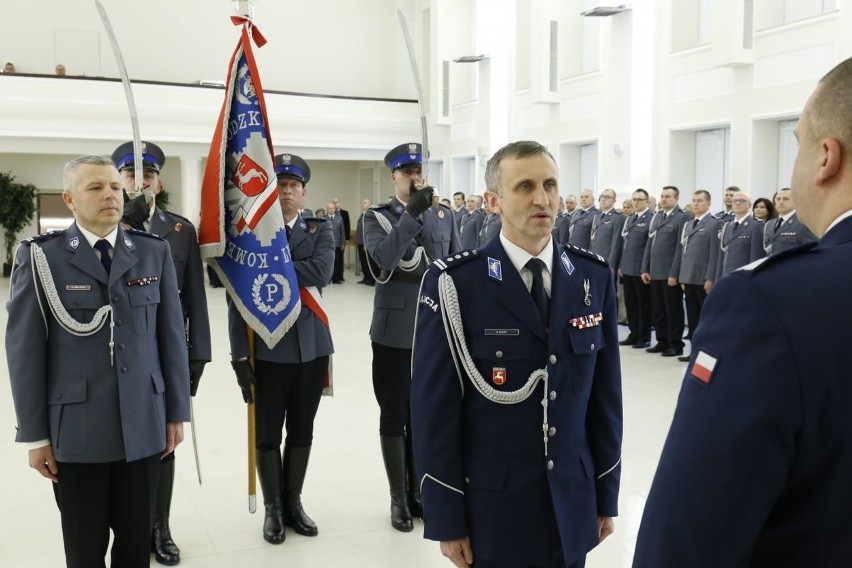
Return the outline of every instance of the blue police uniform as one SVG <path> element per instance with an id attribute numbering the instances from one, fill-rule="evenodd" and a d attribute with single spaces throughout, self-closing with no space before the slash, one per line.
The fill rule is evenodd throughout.
<path id="1" fill-rule="evenodd" d="M 601 257 L 576 248 L 554 244 L 549 329 L 544 324 L 530 293 L 498 237 L 481 250 L 464 252 L 436 262 L 425 276 L 420 293 L 414 353 L 411 402 L 416 461 L 420 471 L 426 520 L 424 537 L 442 542 L 470 536 L 475 565 L 518 566 L 565 566 L 583 562 L 584 555 L 598 543 L 596 516 L 616 516 L 619 483 L 622 413 L 615 294 L 612 272 Z"/>
<path id="2" fill-rule="evenodd" d="M 763 223 L 748 215 L 741 223 L 734 220 L 728 221 L 723 227 L 720 233 L 720 247 L 716 278 L 717 282 L 721 277 L 766 255 L 763 245 Z"/>
<path id="3" fill-rule="evenodd" d="M 639 533 L 634 562 L 635 568 L 689 568 L 805 566 L 847 566 L 852 555 L 852 526 L 849 522 L 852 497 L 848 472 L 852 470 L 852 429 L 848 428 L 852 384 L 844 355 L 849 347 L 848 336 L 840 331 L 852 318 L 852 302 L 837 302 L 852 289 L 852 218 L 845 218 L 825 234 L 820 242 L 775 255 L 749 269 L 738 270 L 718 282 L 706 302 L 671 427 L 647 501 Z M 807 305 L 796 305 L 795 298 L 808 298 Z"/>
<path id="4" fill-rule="evenodd" d="M 767 255 L 776 254 L 806 244 L 817 241 L 817 239 L 813 234 L 804 224 L 799 221 L 795 211 L 786 220 L 781 217 L 775 219 L 771 219 L 765 223 L 764 230 L 764 249 Z"/>
<path id="5" fill-rule="evenodd" d="M 481 248 L 488 244 L 490 241 L 500 233 L 502 226 L 502 219 L 499 214 L 495 213 L 486 214 L 479 236 L 476 248 Z"/>
<path id="6" fill-rule="evenodd" d="M 619 258 L 621 245 L 620 236 L 625 220 L 624 216 L 613 208 L 606 212 L 600 212 L 595 215 L 592 224 L 590 238 L 589 251 L 597 254 L 603 257 L 613 266 L 617 265 L 617 259 Z"/>
<path id="7" fill-rule="evenodd" d="M 559 238 L 563 244 L 567 243 L 588 250 L 590 246 L 592 226 L 595 217 L 599 211 L 594 206 L 587 209 L 582 209 L 578 208 L 571 216 L 569 221 L 561 226 Z"/>
<path id="8" fill-rule="evenodd" d="M 650 342 L 651 324 L 650 287 L 641 281 L 642 263 L 648 238 L 650 225 L 653 213 L 647 208 L 642 214 L 636 213 L 627 218 L 624 223 L 620 238 L 621 250 L 617 263 L 613 263 L 613 268 L 622 272 L 624 288 L 624 296 L 630 332 L 627 338 L 623 341 L 624 345 L 632 344 L 636 347 L 643 347 Z"/>
<path id="9" fill-rule="evenodd" d="M 476 209 L 472 212 L 465 209 L 459 219 L 459 232 L 461 247 L 463 249 L 472 249 L 477 248 L 479 235 L 485 219 L 485 213 L 480 209 Z"/>

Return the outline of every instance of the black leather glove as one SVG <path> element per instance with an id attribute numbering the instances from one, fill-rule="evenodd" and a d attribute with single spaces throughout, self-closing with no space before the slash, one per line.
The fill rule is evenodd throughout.
<path id="1" fill-rule="evenodd" d="M 206 361 L 202 360 L 192 360 L 189 362 L 190 374 L 190 393 L 193 397 L 196 395 L 201 377 L 203 373 Z"/>
<path id="2" fill-rule="evenodd" d="M 409 188 L 409 196 L 408 203 L 405 210 L 416 219 L 431 206 L 434 188 L 430 186 L 426 186 L 419 190 L 415 186 L 413 179 Z"/>
<path id="3" fill-rule="evenodd" d="M 144 221 L 147 220 L 150 210 L 144 194 L 139 195 L 135 198 L 131 199 L 125 190 L 124 192 L 124 203 L 123 214 L 121 222 L 135 229 L 144 230 Z"/>
<path id="4" fill-rule="evenodd" d="M 237 360 L 232 362 L 232 368 L 234 369 L 237 379 L 237 381 L 242 391 L 244 402 L 249 403 L 253 403 L 254 401 L 251 389 L 251 385 L 256 385 L 257 383 L 256 378 L 248 360 Z"/>

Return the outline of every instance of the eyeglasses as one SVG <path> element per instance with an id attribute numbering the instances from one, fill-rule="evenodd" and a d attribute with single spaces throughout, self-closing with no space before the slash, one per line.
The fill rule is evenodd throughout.
<path id="1" fill-rule="evenodd" d="M 601 195 L 600 197 L 599 195 L 599 200 L 603 200 L 605 199 L 609 200 L 613 200 L 616 198 L 613 196 L 605 195 Z"/>
<path id="2" fill-rule="evenodd" d="M 632 198 L 632 201 L 637 202 L 642 202 L 647 201 L 647 198 Z"/>
<path id="3" fill-rule="evenodd" d="M 732 202 L 732 204 L 737 204 L 737 205 L 749 203 L 748 200 L 744 199 L 733 199 Z"/>

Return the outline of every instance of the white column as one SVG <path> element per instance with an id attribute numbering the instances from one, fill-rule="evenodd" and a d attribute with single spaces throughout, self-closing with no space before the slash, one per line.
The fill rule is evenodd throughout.
<path id="1" fill-rule="evenodd" d="M 184 216 L 197 226 L 200 218 L 200 203 L 201 187 L 203 178 L 202 159 L 198 157 L 181 157 L 181 201 L 182 205 L 180 214 Z"/>

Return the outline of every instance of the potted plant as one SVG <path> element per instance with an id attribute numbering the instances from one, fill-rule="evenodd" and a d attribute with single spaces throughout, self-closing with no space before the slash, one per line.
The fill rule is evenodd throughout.
<path id="1" fill-rule="evenodd" d="M 15 183 L 15 176 L 8 172 L 0 172 L 0 220 L 6 252 L 6 260 L 3 266 L 3 274 L 5 278 L 10 275 L 18 234 L 32 221 L 36 211 L 36 201 L 37 189 L 34 185 Z"/>

